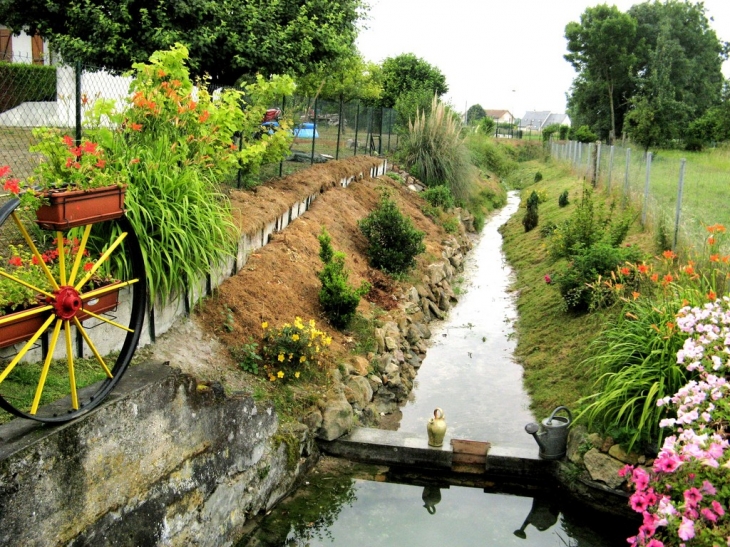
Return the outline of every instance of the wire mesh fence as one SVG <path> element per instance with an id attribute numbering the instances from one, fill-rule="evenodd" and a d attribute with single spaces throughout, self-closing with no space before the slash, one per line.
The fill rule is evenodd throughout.
<path id="1" fill-rule="evenodd" d="M 618 196 L 627 203 L 631 203 L 639 209 L 643 226 L 662 227 L 676 251 L 677 247 L 688 248 L 701 246 L 707 238 L 706 227 L 716 224 L 730 225 L 730 210 L 727 206 L 730 195 L 730 151 L 714 150 L 702 153 L 690 153 L 670 150 L 653 153 L 634 147 L 569 141 L 550 143 L 551 157 L 570 163 L 575 173 L 608 192 Z"/>
<path id="2" fill-rule="evenodd" d="M 14 176 L 24 178 L 31 175 L 42 158 L 32 149 L 42 128 L 53 128 L 78 140 L 87 126 L 87 114 L 98 99 L 111 99 L 122 105 L 130 99 L 131 77 L 112 74 L 102 69 L 79 64 L 50 66 L 32 64 L 32 59 L 14 58 L 12 63 L 0 61 L 0 165 L 10 165 Z M 358 155 L 381 155 L 396 149 L 398 138 L 395 129 L 396 116 L 394 110 L 374 107 L 358 102 L 333 101 L 298 96 L 284 97 L 268 107 L 277 111 L 274 125 L 263 126 L 263 130 L 274 130 L 281 120 L 287 120 L 293 139 L 289 156 L 282 162 L 262 166 L 256 181 L 244 180 L 239 173 L 223 183 L 239 186 L 289 174 L 316 163 Z"/>

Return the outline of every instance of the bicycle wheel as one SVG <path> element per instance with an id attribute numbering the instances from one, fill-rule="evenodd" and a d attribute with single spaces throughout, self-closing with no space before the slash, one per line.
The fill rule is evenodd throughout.
<path id="1" fill-rule="evenodd" d="M 24 224 L 16 210 L 20 201 L 14 199 L 0 207 L 0 231 L 4 240 L 17 243 L 7 247 L 15 254 L 9 260 L 17 269 L 1 268 L 0 275 L 6 279 L 4 286 L 23 291 L 27 301 L 29 293 L 34 306 L 0 316 L 0 347 L 16 353 L 0 361 L 0 407 L 16 416 L 48 423 L 58 423 L 72 420 L 98 406 L 119 381 L 134 355 L 143 326 L 146 303 L 146 282 L 144 262 L 138 239 L 126 216 L 75 228 L 80 239 L 70 237 L 70 231 L 55 231 L 55 238 L 49 245 L 45 236 L 54 232 L 44 232 Z M 92 377 L 103 375 L 103 379 L 81 389 L 77 380 L 76 365 L 86 352 L 90 356 L 86 365 Z M 57 384 L 67 382 L 66 398 L 50 402 L 44 393 L 50 378 Z M 125 274 L 114 273 L 114 279 L 110 279 L 111 264 L 119 259 L 126 265 Z M 30 356 L 42 347 L 40 361 L 34 363 Z M 30 268 L 36 268 L 37 277 L 28 281 Z M 23 248 L 26 254 L 21 257 L 18 248 Z M 99 256 L 95 259 L 90 258 L 90 251 Z M 109 236 L 105 244 L 98 239 Z"/>

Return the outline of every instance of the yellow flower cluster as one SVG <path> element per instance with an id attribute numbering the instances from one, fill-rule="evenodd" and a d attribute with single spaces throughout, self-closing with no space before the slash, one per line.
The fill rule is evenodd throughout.
<path id="1" fill-rule="evenodd" d="M 270 381 L 287 380 L 300 377 L 300 373 L 311 363 L 316 365 L 320 363 L 332 341 L 332 337 L 325 332 L 317 329 L 315 320 L 311 319 L 305 323 L 301 317 L 296 317 L 293 323 L 285 323 L 279 328 L 269 328 L 268 321 L 263 321 L 261 325 L 263 330 L 262 353 Z"/>

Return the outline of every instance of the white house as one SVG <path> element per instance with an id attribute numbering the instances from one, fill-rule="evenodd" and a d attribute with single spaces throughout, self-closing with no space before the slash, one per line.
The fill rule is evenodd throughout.
<path id="1" fill-rule="evenodd" d="M 514 119 L 513 115 L 507 110 L 494 110 L 486 109 L 485 112 L 487 116 L 492 119 L 497 123 L 511 123 Z"/>
<path id="2" fill-rule="evenodd" d="M 13 35 L 12 30 L 0 24 L 0 61 L 40 64 L 52 64 L 52 55 L 47 40 L 45 40 L 38 34 L 31 36 L 22 31 L 16 36 Z"/>
<path id="3" fill-rule="evenodd" d="M 570 118 L 565 114 L 552 113 L 549 111 L 527 111 L 520 120 L 520 129 L 524 131 L 541 131 L 547 126 L 555 124 L 571 126 Z"/>

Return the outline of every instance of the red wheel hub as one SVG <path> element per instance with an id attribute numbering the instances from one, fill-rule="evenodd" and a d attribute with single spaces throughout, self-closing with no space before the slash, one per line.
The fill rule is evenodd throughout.
<path id="1" fill-rule="evenodd" d="M 53 302 L 56 316 L 61 319 L 66 320 L 72 319 L 82 307 L 82 301 L 77 290 L 70 286 L 61 286 L 58 290 L 54 292 L 55 296 L 55 300 Z"/>

